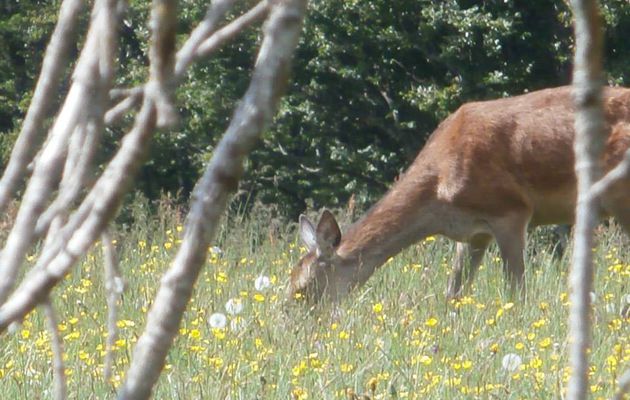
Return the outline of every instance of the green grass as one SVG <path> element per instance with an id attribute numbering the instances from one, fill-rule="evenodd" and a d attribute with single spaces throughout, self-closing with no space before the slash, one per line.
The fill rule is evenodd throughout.
<path id="1" fill-rule="evenodd" d="M 527 279 L 528 295 L 525 300 L 510 299 L 506 291 L 496 248 L 487 255 L 470 295 L 457 302 L 446 302 L 444 292 L 454 247 L 451 242 L 439 238 L 418 243 L 388 262 L 363 288 L 353 293 L 334 314 L 327 306 L 310 312 L 301 305 L 284 305 L 284 289 L 290 269 L 303 252 L 290 230 L 271 241 L 268 217 L 249 220 L 231 219 L 220 230 L 216 244 L 224 251 L 220 257 L 209 252 L 208 260 L 154 395 L 155 399 L 345 399 L 364 394 L 373 399 L 560 399 L 567 377 L 566 323 L 568 308 L 566 282 L 568 260 L 553 261 L 546 243 L 536 235 L 529 244 Z M 144 326 L 144 314 L 151 303 L 162 273 L 178 248 L 178 219 L 163 210 L 156 219 L 140 218 L 146 224 L 118 233 L 117 242 L 127 287 L 119 306 L 120 339 L 116 348 L 115 376 L 111 382 L 104 382 L 102 370 L 106 331 L 101 248 L 97 246 L 54 293 L 65 347 L 70 397 L 84 399 L 114 397 L 116 388 L 122 381 L 135 343 Z M 596 294 L 593 310 L 595 328 L 592 352 L 591 389 L 594 399 L 611 398 L 616 377 L 630 365 L 630 322 L 619 315 L 629 292 L 628 240 L 613 227 L 599 233 L 600 244 L 595 251 L 597 267 Z M 52 383 L 49 338 L 41 310 L 29 315 L 21 327 L 2 337 L 0 360 L 0 387 L 4 398 L 27 399 L 51 398 Z M 207 320 L 215 311 L 227 314 L 224 305 L 231 298 L 239 298 L 244 306 L 242 313 L 228 317 L 227 329 L 211 329 Z M 517 354 L 523 362 L 513 371 L 504 370 L 501 362 L 507 354 Z M 258 292 L 253 283 L 261 274 L 270 277 L 272 287 Z"/>

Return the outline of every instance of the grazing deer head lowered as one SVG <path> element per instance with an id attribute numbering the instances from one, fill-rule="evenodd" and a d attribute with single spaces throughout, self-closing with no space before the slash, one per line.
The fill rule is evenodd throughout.
<path id="1" fill-rule="evenodd" d="M 524 272 L 523 254 L 528 226 L 569 223 L 573 220 L 576 198 L 576 177 L 574 169 L 574 111 L 570 87 L 560 87 L 509 98 L 465 104 L 440 124 L 406 172 L 378 202 L 343 235 L 333 215 L 325 209 L 316 225 L 300 216 L 300 236 L 309 251 L 293 269 L 287 293 L 292 298 L 299 293 L 313 302 L 325 297 L 336 302 L 353 288 L 361 285 L 390 257 L 427 236 L 439 234 L 457 241 L 457 254 L 447 291 L 449 297 L 460 296 L 464 285 L 470 283 L 490 241 L 494 238 L 498 245 L 509 284 L 514 289 L 522 284 Z M 630 89 L 608 87 L 604 93 L 605 116 L 610 132 L 602 161 L 605 172 L 617 164 L 630 144 Z M 630 182 L 623 181 L 613 187 L 601 198 L 601 215 L 613 214 L 626 231 L 630 232 Z"/>

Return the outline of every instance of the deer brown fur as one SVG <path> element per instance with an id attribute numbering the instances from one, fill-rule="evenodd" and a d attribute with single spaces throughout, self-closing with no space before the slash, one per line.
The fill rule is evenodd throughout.
<path id="1" fill-rule="evenodd" d="M 403 249 L 429 235 L 443 235 L 457 241 L 457 254 L 447 293 L 451 297 L 460 295 L 464 284 L 470 282 L 492 238 L 496 240 L 502 256 L 505 272 L 513 289 L 523 282 L 524 268 L 523 255 L 527 226 L 569 223 L 573 221 L 576 198 L 576 176 L 574 168 L 574 109 L 570 87 L 559 87 L 503 99 L 465 104 L 440 124 L 406 172 L 379 201 L 342 236 L 334 216 L 325 210 L 317 226 L 304 217 L 300 217 L 300 234 L 309 251 L 292 271 L 288 292 L 293 298 L 298 292 L 315 302 L 325 296 L 336 302 L 352 289 L 364 283 L 380 265 Z M 630 145 L 630 88 L 607 88 L 604 92 L 605 116 L 610 133 L 602 161 L 603 170 L 610 170 L 619 162 Z M 602 215 L 613 214 L 626 231 L 630 232 L 630 181 L 617 184 L 601 200 Z"/>

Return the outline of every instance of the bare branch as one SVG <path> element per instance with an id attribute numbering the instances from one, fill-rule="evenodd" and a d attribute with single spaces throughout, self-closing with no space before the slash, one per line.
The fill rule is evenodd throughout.
<path id="1" fill-rule="evenodd" d="M 190 298 L 194 284 L 205 261 L 208 245 L 216 230 L 217 223 L 225 208 L 230 194 L 235 190 L 243 170 L 243 161 L 254 146 L 261 133 L 270 122 L 274 114 L 280 97 L 286 85 L 292 55 L 297 44 L 306 5 L 306 0 L 287 0 L 275 2 L 265 27 L 263 40 L 249 88 L 234 115 L 231 123 L 219 144 L 202 178 L 198 183 L 193 194 L 182 244 L 170 268 L 164 276 L 152 307 L 149 313 L 145 330 L 137 343 L 126 379 L 118 399 L 145 399 L 149 397 L 163 367 L 167 353 L 174 339 L 185 308 Z"/>
<path id="2" fill-rule="evenodd" d="M 15 283 L 17 273 L 27 251 L 33 240 L 36 223 L 48 198 L 59 180 L 70 137 L 77 127 L 86 124 L 92 116 L 98 116 L 101 121 L 104 110 L 98 95 L 99 92 L 107 93 L 112 79 L 113 52 L 107 38 L 113 38 L 116 25 L 114 16 L 117 8 L 117 0 L 100 0 L 95 3 L 93 20 L 82 52 L 74 73 L 74 82 L 67 96 L 63 106 L 52 128 L 45 146 L 38 158 L 33 175 L 26 189 L 15 223 L 7 240 L 0 263 L 0 304 L 6 300 Z M 85 98 L 94 98 L 90 109 L 86 112 Z M 112 60 L 103 60 L 104 56 L 110 56 Z"/>
<path id="3" fill-rule="evenodd" d="M 53 358 L 52 368 L 54 384 L 54 398 L 57 400 L 63 400 L 67 399 L 67 384 L 63 356 L 63 346 L 61 337 L 58 328 L 58 320 L 54 308 L 50 299 L 49 298 L 44 301 L 43 306 L 45 313 L 48 327 L 51 337 L 51 347 Z"/>
<path id="4" fill-rule="evenodd" d="M 194 60 L 196 51 L 199 45 L 210 35 L 217 30 L 219 24 L 227 13 L 232 7 L 237 0 L 217 0 L 212 3 L 203 21 L 193 31 L 188 39 L 177 54 L 174 67 L 175 71 L 174 75 L 170 77 L 170 82 L 164 79 L 161 85 L 176 87 L 186 70 Z M 107 112 L 105 117 L 105 121 L 108 125 L 114 123 L 131 109 L 137 106 L 140 102 L 144 93 L 150 85 L 142 85 L 142 86 L 130 89 L 112 89 L 109 96 L 114 100 L 121 98 L 116 105 Z M 163 79 L 166 78 L 166 75 L 154 72 L 154 75 Z M 155 51 L 156 55 L 160 54 L 160 51 Z M 165 114 L 169 113 L 168 106 Z M 161 39 L 157 38 L 154 44 Z"/>
<path id="5" fill-rule="evenodd" d="M 591 188 L 588 194 L 588 196 L 594 199 L 598 199 L 610 188 L 621 180 L 626 179 L 630 176 L 630 149 L 625 154 L 623 159 L 616 167 L 611 170 L 602 178 L 595 183 Z"/>
<path id="6" fill-rule="evenodd" d="M 153 0 L 151 19 L 152 41 L 149 53 L 150 63 L 150 80 L 146 87 L 147 93 L 144 95 L 150 95 L 155 103 L 157 114 L 157 127 L 171 126 L 176 120 L 176 112 L 172 103 L 173 91 L 173 71 L 175 60 L 175 38 L 177 21 L 176 16 L 177 0 Z"/>
<path id="7" fill-rule="evenodd" d="M 175 75 L 181 77 L 194 60 L 197 49 L 202 42 L 210 35 L 217 30 L 219 24 L 223 19 L 225 15 L 233 6 L 236 0 L 218 0 L 212 2 L 211 6 L 208 10 L 204 19 L 193 31 L 190 36 L 179 51 L 177 52 L 175 70 Z"/>
<path id="8" fill-rule="evenodd" d="M 253 8 L 227 25 L 217 31 L 201 43 L 197 49 L 195 56 L 199 58 L 204 57 L 208 57 L 226 43 L 252 24 L 264 18 L 267 14 L 269 10 L 269 2 L 265 0 L 259 3 Z"/>
<path id="9" fill-rule="evenodd" d="M 572 0 L 571 4 L 574 11 L 576 43 L 573 83 L 576 110 L 575 121 L 576 137 L 574 147 L 575 154 L 578 196 L 577 201 L 573 262 L 569 277 L 571 307 L 569 318 L 569 363 L 571 370 L 567 390 L 567 398 L 571 400 L 587 399 L 588 389 L 588 352 L 591 342 L 590 293 L 593 287 L 593 268 L 592 249 L 594 245 L 593 233 L 598 223 L 598 211 L 599 205 L 596 200 L 588 195 L 590 188 L 602 174 L 599 163 L 606 139 L 602 98 L 602 55 L 603 41 L 600 20 L 596 0 Z"/>
<path id="10" fill-rule="evenodd" d="M 114 354 L 114 349 L 118 334 L 117 325 L 117 302 L 123 291 L 123 281 L 119 269 L 119 262 L 110 233 L 106 228 L 101 236 L 103 246 L 104 258 L 105 284 L 108 310 L 107 325 L 108 334 L 106 341 L 106 350 L 104 362 L 104 376 L 106 381 L 111 380 Z"/>
<path id="11" fill-rule="evenodd" d="M 77 128 L 71 139 L 68 150 L 68 156 L 64 167 L 64 171 L 57 196 L 38 220 L 35 229 L 35 236 L 38 237 L 44 234 L 48 229 L 52 220 L 56 217 L 63 214 L 64 220 L 73 204 L 79 196 L 82 189 L 88 184 L 93 159 L 103 131 L 102 122 L 95 118 L 94 121 L 80 128 Z"/>
<path id="12" fill-rule="evenodd" d="M 146 154 L 148 141 L 152 138 L 155 127 L 155 108 L 149 98 L 145 100 L 144 105 L 136 119 L 136 125 L 124 138 L 121 148 L 103 173 L 77 211 L 72 214 L 63 228 L 59 230 L 56 240 L 43 250 L 33 271 L 29 274 L 7 302 L 0 309 L 0 332 L 4 331 L 11 322 L 20 320 L 38 304 L 46 298 L 52 289 L 68 272 L 71 267 L 93 243 L 115 214 L 131 180 L 139 168 Z"/>
<path id="13" fill-rule="evenodd" d="M 128 97 L 137 97 L 142 98 L 144 91 L 144 86 L 137 86 L 139 87 L 127 88 L 112 88 L 109 93 L 109 96 L 112 101 L 120 101 Z"/>
<path id="14" fill-rule="evenodd" d="M 78 21 L 81 16 L 84 3 L 84 0 L 64 0 L 60 8 L 59 19 L 51 38 L 44 57 L 41 73 L 19 136 L 12 151 L 11 157 L 0 182 L 0 213 L 4 210 L 17 184 L 26 172 L 27 166 L 30 162 L 36 147 L 40 143 L 43 129 L 43 124 L 52 104 L 53 93 L 57 90 L 63 72 L 68 63 L 68 54 L 75 35 Z"/>
<path id="15" fill-rule="evenodd" d="M 204 20 L 198 27 L 194 29 L 189 38 L 177 53 L 172 81 L 164 84 L 175 86 L 183 77 L 189 67 L 196 58 L 208 57 L 245 29 L 254 23 L 265 18 L 269 10 L 269 0 L 263 0 L 247 12 L 220 29 L 218 29 L 218 25 L 236 0 L 220 0 L 212 3 Z M 112 98 L 123 97 L 119 102 L 106 113 L 105 121 L 108 125 L 116 122 L 127 112 L 139 104 L 140 97 L 149 86 L 145 85 L 129 90 L 113 89 L 110 95 Z"/>
<path id="16" fill-rule="evenodd" d="M 129 110 L 138 106 L 141 102 L 143 95 L 143 89 L 136 95 L 130 95 L 119 102 L 116 105 L 106 112 L 104 119 L 106 125 L 112 125 L 119 121 Z"/>

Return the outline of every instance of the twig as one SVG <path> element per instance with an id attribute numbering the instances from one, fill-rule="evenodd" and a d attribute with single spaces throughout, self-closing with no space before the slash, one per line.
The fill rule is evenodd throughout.
<path id="1" fill-rule="evenodd" d="M 152 96 L 157 111 L 157 127 L 171 126 L 175 123 L 177 116 L 172 100 L 174 85 L 171 81 L 175 60 L 175 38 L 177 21 L 176 16 L 177 0 L 154 0 L 151 15 L 151 21 L 152 39 L 149 51 L 150 65 L 150 79 L 145 89 L 145 95 Z"/>
<path id="2" fill-rule="evenodd" d="M 208 10 L 204 19 L 192 32 L 189 37 L 180 50 L 176 53 L 175 75 L 181 77 L 194 60 L 197 49 L 202 42 L 209 36 L 218 29 L 218 25 L 223 19 L 225 15 L 233 6 L 236 0 L 218 0 L 213 2 Z"/>
<path id="3" fill-rule="evenodd" d="M 43 303 L 46 318 L 48 327 L 51 337 L 51 348 L 53 356 L 52 367 L 54 386 L 54 398 L 57 400 L 63 400 L 67 399 L 67 384 L 63 356 L 63 346 L 61 337 L 58 328 L 58 319 L 51 301 L 48 297 Z"/>
<path id="4" fill-rule="evenodd" d="M 594 199 L 598 199 L 612 186 L 621 180 L 626 179 L 630 176 L 630 149 L 625 152 L 624 157 L 615 168 L 611 169 L 606 175 L 595 183 L 591 188 L 588 194 L 588 196 Z"/>
<path id="5" fill-rule="evenodd" d="M 55 241 L 43 250 L 32 273 L 27 276 L 8 301 L 0 307 L 0 332 L 3 332 L 12 321 L 20 320 L 38 304 L 46 298 L 52 289 L 68 272 L 72 265 L 86 252 L 115 214 L 130 182 L 142 163 L 146 154 L 148 142 L 152 137 L 155 129 L 155 109 L 150 99 L 146 99 L 136 119 L 136 125 L 124 138 L 121 148 L 103 173 L 81 205 L 70 217 L 68 221 L 59 232 Z"/>
<path id="6" fill-rule="evenodd" d="M 119 121 L 129 110 L 138 106 L 141 102 L 144 92 L 143 87 L 141 87 L 137 94 L 131 94 L 127 97 L 124 98 L 113 107 L 108 110 L 105 115 L 104 119 L 106 125 L 112 125 Z"/>
<path id="7" fill-rule="evenodd" d="M 106 291 L 108 311 L 107 324 L 108 335 L 106 341 L 106 350 L 104 362 L 104 376 L 106 381 L 111 380 L 114 354 L 115 342 L 118 336 L 117 324 L 117 302 L 123 291 L 123 282 L 119 268 L 119 262 L 109 230 L 105 229 L 101 235 L 104 257 L 105 287 Z"/>
<path id="8" fill-rule="evenodd" d="M 38 157 L 34 172 L 25 192 L 15 223 L 10 233 L 2 253 L 3 257 L 0 261 L 0 305 L 6 300 L 15 283 L 19 268 L 23 261 L 26 253 L 34 238 L 34 232 L 37 221 L 50 194 L 58 183 L 66 154 L 69 138 L 76 129 L 89 121 L 89 116 L 104 113 L 99 100 L 98 93 L 100 88 L 107 88 L 107 93 L 112 77 L 113 54 L 106 38 L 113 38 L 115 27 L 114 18 L 117 0 L 102 0 L 95 2 L 93 22 L 90 27 L 87 39 L 74 73 L 74 80 L 63 106 L 50 132 L 46 145 Z M 90 104 L 93 109 L 86 110 L 86 98 L 95 98 Z M 103 54 L 108 55 L 112 60 L 105 60 Z"/>
<path id="9" fill-rule="evenodd" d="M 176 55 L 173 79 L 165 84 L 169 86 L 176 86 L 183 77 L 189 67 L 195 59 L 210 56 L 242 31 L 258 21 L 265 18 L 268 13 L 270 5 L 268 0 L 263 0 L 254 7 L 222 28 L 218 29 L 218 25 L 235 2 L 235 0 L 220 0 L 214 2 L 200 25 L 194 29 L 189 38 Z M 106 113 L 105 120 L 107 125 L 115 123 L 130 110 L 138 105 L 142 95 L 150 86 L 144 85 L 133 89 L 113 89 L 110 94 L 111 99 L 123 97 Z"/>
<path id="10" fill-rule="evenodd" d="M 53 103 L 51 99 L 58 86 L 65 67 L 68 63 L 68 55 L 82 11 L 85 2 L 81 0 L 64 0 L 60 8 L 59 19 L 46 50 L 42 66 L 42 70 L 20 133 L 12 151 L 11 157 L 0 182 L 0 214 L 5 208 L 12 195 L 16 185 L 24 175 L 33 155 L 35 147 L 40 143 L 41 139 L 44 121 Z"/>
<path id="11" fill-rule="evenodd" d="M 63 216 L 64 222 L 71 207 L 76 200 L 88 181 L 88 175 L 91 169 L 94 155 L 98 146 L 103 129 L 102 123 L 95 118 L 93 122 L 77 128 L 71 139 L 59 191 L 57 196 L 40 217 L 37 222 L 34 233 L 36 237 L 43 235 L 48 229 L 52 220 L 58 216 Z"/>
<path id="12" fill-rule="evenodd" d="M 127 97 L 138 97 L 141 99 L 143 95 L 144 89 L 143 85 L 131 88 L 112 88 L 109 93 L 110 100 L 115 101 L 119 101 Z"/>
<path id="13" fill-rule="evenodd" d="M 218 30 L 200 44 L 195 53 L 195 57 L 200 58 L 209 56 L 218 49 L 242 31 L 254 23 L 266 17 L 269 10 L 269 1 L 263 0 L 250 10 L 227 25 Z"/>
<path id="14" fill-rule="evenodd" d="M 237 0 L 217 0 L 212 3 L 208 10 L 204 19 L 193 31 L 182 47 L 177 53 L 175 59 L 175 72 L 170 78 L 170 82 L 164 82 L 163 84 L 174 87 L 178 84 L 187 69 L 194 60 L 196 51 L 199 45 L 210 35 L 217 30 L 219 24 L 227 13 L 232 7 Z M 110 99 L 119 101 L 105 114 L 105 123 L 108 125 L 115 123 L 130 110 L 138 105 L 144 95 L 148 85 L 143 85 L 129 89 L 112 89 L 110 92 Z"/>
<path id="15" fill-rule="evenodd" d="M 217 223 L 224 210 L 231 192 L 235 190 L 243 170 L 243 160 L 254 146 L 263 130 L 270 122 L 274 114 L 280 97 L 287 83 L 290 61 L 298 40 L 306 4 L 306 0 L 288 0 L 274 3 L 269 19 L 265 25 L 264 36 L 250 85 L 242 101 L 235 112 L 230 125 L 216 149 L 206 171 L 193 192 L 190 211 L 188 215 L 182 244 L 171 266 L 164 276 L 154 302 L 148 314 L 146 327 L 134 350 L 132 361 L 119 396 L 120 400 L 145 399 L 149 397 L 164 365 L 166 355 L 176 335 L 183 313 L 192 293 L 192 289 L 205 260 L 208 245 L 215 234 Z"/>

